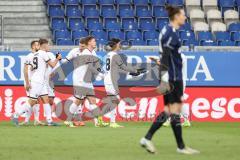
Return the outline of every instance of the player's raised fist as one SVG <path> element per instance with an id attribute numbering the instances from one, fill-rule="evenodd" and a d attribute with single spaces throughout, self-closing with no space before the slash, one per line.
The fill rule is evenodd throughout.
<path id="1" fill-rule="evenodd" d="M 59 51 L 56 55 L 56 58 L 59 60 L 63 59 L 62 58 L 61 52 L 60 54 Z"/>

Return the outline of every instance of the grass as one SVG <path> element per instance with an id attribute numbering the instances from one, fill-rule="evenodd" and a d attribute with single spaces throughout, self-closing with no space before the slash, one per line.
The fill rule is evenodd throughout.
<path id="1" fill-rule="evenodd" d="M 172 134 L 171 128 L 162 128 L 155 136 L 153 140 L 158 150 L 158 153 L 154 155 L 149 154 L 139 146 L 139 139 L 145 134 L 151 123 L 141 122 L 137 123 L 131 122 L 123 123 L 125 128 L 114 129 L 108 128 L 97 128 L 93 127 L 92 123 L 88 123 L 86 127 L 76 128 L 66 128 L 65 126 L 57 127 L 33 127 L 35 126 L 21 127 L 17 128 L 8 122 L 0 122 L 0 160 L 84 160 L 177 160 L 224 160 L 228 159 L 235 160 L 239 160 L 238 150 L 240 152 L 240 127 L 239 123 L 194 123 L 192 128 L 184 128 L 184 138 L 186 144 L 201 151 L 201 154 L 188 156 L 184 155 L 180 155 L 176 153 L 176 147 L 175 140 Z"/>

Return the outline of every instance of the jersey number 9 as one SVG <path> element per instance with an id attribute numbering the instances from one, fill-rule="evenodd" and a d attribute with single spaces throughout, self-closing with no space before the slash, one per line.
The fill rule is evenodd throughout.
<path id="1" fill-rule="evenodd" d="M 38 68 L 38 57 L 34 57 L 33 60 L 33 68 L 32 69 L 34 70 Z"/>

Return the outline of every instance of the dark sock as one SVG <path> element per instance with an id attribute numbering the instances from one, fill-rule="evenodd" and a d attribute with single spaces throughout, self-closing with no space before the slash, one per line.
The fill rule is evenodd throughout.
<path id="1" fill-rule="evenodd" d="M 185 148 L 185 147 L 182 136 L 182 128 L 180 119 L 180 115 L 175 114 L 171 114 L 171 123 L 172 129 L 174 133 L 176 140 L 178 148 L 181 149 Z"/>
<path id="2" fill-rule="evenodd" d="M 162 125 L 168 118 L 168 114 L 165 112 L 161 112 L 157 117 L 153 123 L 145 137 L 146 139 L 151 140 L 154 134 Z"/>

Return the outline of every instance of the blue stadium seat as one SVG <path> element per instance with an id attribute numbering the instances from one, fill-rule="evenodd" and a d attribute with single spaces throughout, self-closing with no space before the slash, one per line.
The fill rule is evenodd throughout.
<path id="1" fill-rule="evenodd" d="M 67 39 L 71 39 L 71 33 L 67 30 L 56 30 L 54 34 L 55 40 L 59 39 L 60 38 Z"/>
<path id="2" fill-rule="evenodd" d="M 100 45 L 106 45 L 108 41 L 106 39 L 102 38 L 100 39 L 96 39 L 98 47 Z"/>
<path id="3" fill-rule="evenodd" d="M 105 9 L 103 10 L 102 11 L 102 17 L 106 18 L 117 17 L 117 15 L 116 10 L 112 9 L 106 9 L 108 10 Z"/>
<path id="4" fill-rule="evenodd" d="M 141 24 L 145 23 L 149 23 L 153 22 L 153 19 L 149 17 L 139 17 L 138 23 Z"/>
<path id="5" fill-rule="evenodd" d="M 198 32 L 197 38 L 198 36 L 198 40 L 201 44 L 202 41 L 213 41 L 213 36 L 211 32 L 207 32 L 201 31 L 202 32 Z"/>
<path id="6" fill-rule="evenodd" d="M 56 44 L 59 45 L 74 45 L 74 43 L 71 39 L 65 38 L 59 38 L 58 40 L 57 38 Z"/>
<path id="7" fill-rule="evenodd" d="M 159 36 L 159 32 L 153 31 L 146 31 L 146 33 L 145 31 L 143 35 L 144 39 L 144 40 L 148 40 L 157 39 Z"/>
<path id="8" fill-rule="evenodd" d="M 123 23 L 123 29 L 127 31 L 130 30 L 137 30 L 138 29 L 138 25 L 137 22 L 130 21 L 128 22 Z"/>
<path id="9" fill-rule="evenodd" d="M 92 21 L 94 22 L 88 22 L 87 25 L 87 29 L 90 31 L 102 30 L 103 28 L 103 27 L 102 23 L 97 21 Z"/>
<path id="10" fill-rule="evenodd" d="M 151 5 L 154 6 L 165 6 L 166 2 L 166 0 L 150 0 Z"/>
<path id="11" fill-rule="evenodd" d="M 140 23 L 140 28 L 142 31 L 146 31 L 153 30 L 151 31 L 155 30 L 155 24 L 152 22 L 147 21 L 146 23 Z"/>
<path id="12" fill-rule="evenodd" d="M 75 39 L 74 42 L 75 45 L 79 45 L 80 43 L 80 39 Z"/>
<path id="13" fill-rule="evenodd" d="M 217 43 L 213 41 L 209 40 L 207 41 L 203 41 L 199 44 L 202 46 L 217 46 Z"/>
<path id="14" fill-rule="evenodd" d="M 97 4 L 97 0 L 81 0 L 81 2 L 83 5 L 88 4 L 96 5 Z"/>
<path id="15" fill-rule="evenodd" d="M 98 1 L 100 5 L 107 5 L 105 4 L 113 5 L 114 4 L 114 0 L 100 0 Z"/>
<path id="16" fill-rule="evenodd" d="M 223 14 L 226 10 L 230 9 L 234 9 L 235 5 L 235 0 L 219 0 L 219 5 L 222 11 Z"/>
<path id="17" fill-rule="evenodd" d="M 85 30 L 78 30 L 76 31 L 72 31 L 72 38 L 73 40 L 80 39 L 80 38 L 88 36 L 88 32 Z"/>
<path id="18" fill-rule="evenodd" d="M 64 17 L 64 10 L 60 7 L 62 6 L 56 5 L 58 6 L 49 6 L 48 11 L 49 16 L 52 17 Z"/>
<path id="19" fill-rule="evenodd" d="M 240 4 L 240 0 L 235 0 L 236 2 L 236 6 L 238 6 L 239 8 Z"/>
<path id="20" fill-rule="evenodd" d="M 133 31 L 127 31 L 126 35 L 126 39 L 128 40 L 141 39 L 142 39 L 142 33 L 136 30 L 131 30 Z"/>
<path id="21" fill-rule="evenodd" d="M 240 31 L 240 23 L 233 23 L 229 25 L 228 29 L 230 33 L 231 33 L 235 32 Z"/>
<path id="22" fill-rule="evenodd" d="M 77 18 L 82 16 L 81 11 L 80 10 L 75 8 L 70 8 L 72 9 L 67 9 L 66 12 L 66 16 L 69 17 L 76 17 Z"/>
<path id="23" fill-rule="evenodd" d="M 51 21 L 51 28 L 54 30 L 62 30 L 67 29 L 67 25 L 64 20 L 64 18 L 52 18 Z"/>
<path id="24" fill-rule="evenodd" d="M 97 5 L 95 4 L 84 4 L 86 5 L 82 5 L 82 10 L 84 11 L 85 10 L 89 10 L 94 9 L 92 10 L 97 9 Z"/>
<path id="25" fill-rule="evenodd" d="M 199 46 L 199 42 L 195 40 L 184 40 L 183 42 L 182 40 L 182 45 L 185 46 Z"/>
<path id="26" fill-rule="evenodd" d="M 109 31 L 117 30 L 121 30 L 121 24 L 117 22 L 113 21 L 111 21 L 105 24 L 105 29 Z"/>
<path id="27" fill-rule="evenodd" d="M 148 0 L 133 0 L 133 4 L 136 5 L 147 5 L 148 4 Z"/>
<path id="28" fill-rule="evenodd" d="M 220 46 L 235 46 L 235 42 L 233 41 L 222 41 L 217 44 Z"/>
<path id="29" fill-rule="evenodd" d="M 185 40 L 186 41 L 196 41 L 195 37 L 195 33 L 192 31 L 182 31 L 184 32 L 180 32 L 180 38 L 182 41 L 184 45 Z"/>
<path id="30" fill-rule="evenodd" d="M 146 42 L 141 39 L 133 39 L 135 40 L 131 40 L 129 41 L 131 45 L 135 46 L 139 46 L 146 45 Z"/>
<path id="31" fill-rule="evenodd" d="M 77 30 L 81 30 L 85 29 L 85 27 L 83 23 L 77 19 L 76 18 L 74 22 L 74 18 L 73 20 L 69 21 L 69 28 L 73 31 Z"/>
<path id="32" fill-rule="evenodd" d="M 222 41 L 230 41 L 231 37 L 229 32 L 222 32 L 218 31 L 220 32 L 215 32 L 215 38 L 218 43 L 220 43 Z"/>
<path id="33" fill-rule="evenodd" d="M 153 40 L 148 40 L 147 43 L 147 45 L 152 46 L 158 46 L 159 44 L 159 43 L 158 39 L 151 39 Z"/>
<path id="34" fill-rule="evenodd" d="M 159 7 L 158 8 L 154 8 L 153 11 L 153 15 L 154 17 L 158 17 L 159 19 L 159 17 L 164 18 L 168 18 L 168 14 L 165 8 Z"/>
<path id="35" fill-rule="evenodd" d="M 45 2 L 49 5 L 60 5 L 62 2 L 62 0 L 48 0 Z"/>
<path id="36" fill-rule="evenodd" d="M 182 0 L 167 0 L 167 2 L 169 5 L 176 6 L 183 6 L 184 5 L 184 1 Z"/>
<path id="37" fill-rule="evenodd" d="M 120 10 L 119 16 L 122 18 L 125 18 L 134 17 L 134 11 L 130 9 L 122 9 L 124 10 Z"/>
<path id="38" fill-rule="evenodd" d="M 162 30 L 163 27 L 168 24 L 169 20 L 170 19 L 157 19 L 157 22 L 156 27 L 159 31 Z"/>
<path id="39" fill-rule="evenodd" d="M 123 18 L 121 19 L 121 23 L 122 25 L 126 23 L 126 24 L 130 23 L 137 22 L 135 18 L 134 17 L 132 18 Z"/>
<path id="40" fill-rule="evenodd" d="M 110 39 L 114 38 L 118 38 L 122 40 L 125 40 L 124 32 L 120 31 L 110 31 L 108 34 L 108 38 Z"/>
<path id="41" fill-rule="evenodd" d="M 128 4 L 120 4 L 118 6 L 117 4 L 118 13 L 121 11 L 119 10 L 132 9 L 132 5 Z"/>
<path id="42" fill-rule="evenodd" d="M 96 9 L 85 9 L 84 12 L 84 16 L 88 18 L 91 17 L 92 18 L 99 17 L 99 11 Z"/>
<path id="43" fill-rule="evenodd" d="M 63 3 L 66 5 L 79 4 L 79 0 L 63 0 Z"/>
<path id="44" fill-rule="evenodd" d="M 240 41 L 240 32 L 234 32 L 232 36 L 232 40 L 235 41 Z"/>
<path id="45" fill-rule="evenodd" d="M 240 42 L 236 42 L 236 46 L 240 46 Z"/>
<path id="46" fill-rule="evenodd" d="M 102 16 L 103 11 L 108 10 L 114 10 L 116 13 L 116 8 L 115 10 L 114 5 L 100 5 L 100 12 Z"/>
<path id="47" fill-rule="evenodd" d="M 191 24 L 187 22 L 179 28 L 179 31 L 191 31 L 192 29 Z"/>
<path id="48" fill-rule="evenodd" d="M 106 41 L 107 37 L 107 33 L 105 31 L 101 30 L 95 30 L 97 31 L 93 31 L 91 34 L 97 39 L 105 39 Z"/>
<path id="49" fill-rule="evenodd" d="M 116 0 L 116 4 L 131 4 L 131 0 Z"/>
<path id="50" fill-rule="evenodd" d="M 152 17 L 152 12 L 150 10 L 143 8 L 145 9 L 138 9 L 136 12 L 136 16 L 140 18 L 141 17 Z"/>

